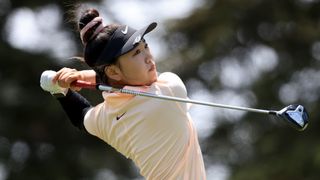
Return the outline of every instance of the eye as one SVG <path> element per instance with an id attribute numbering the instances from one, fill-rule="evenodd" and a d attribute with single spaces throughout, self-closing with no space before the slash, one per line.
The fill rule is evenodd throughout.
<path id="1" fill-rule="evenodd" d="M 141 52 L 141 50 L 139 49 L 137 49 L 134 54 L 134 56 L 140 54 Z"/>
<path id="2" fill-rule="evenodd" d="M 147 43 L 145 45 L 145 49 L 148 49 L 149 47 Z"/>

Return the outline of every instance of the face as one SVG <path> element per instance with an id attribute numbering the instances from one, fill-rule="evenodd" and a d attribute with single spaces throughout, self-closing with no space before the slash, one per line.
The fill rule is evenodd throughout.
<path id="1" fill-rule="evenodd" d="M 157 80 L 157 73 L 156 66 L 154 60 L 147 43 L 145 41 L 141 41 L 138 46 L 129 52 L 119 57 L 116 65 L 118 69 L 117 68 L 118 76 L 117 76 L 119 84 L 135 86 L 150 85 Z"/>

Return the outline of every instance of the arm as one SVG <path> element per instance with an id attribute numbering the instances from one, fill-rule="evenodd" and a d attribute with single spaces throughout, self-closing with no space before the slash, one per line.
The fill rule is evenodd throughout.
<path id="1" fill-rule="evenodd" d="M 74 91 L 70 90 L 69 89 L 66 95 L 67 96 L 61 96 L 57 97 L 57 99 L 66 113 L 70 120 L 73 125 L 83 131 L 87 132 L 85 128 L 83 123 L 85 115 L 92 106 L 91 106 L 90 102 L 78 93 Z"/>
<path id="2" fill-rule="evenodd" d="M 72 124 L 82 130 L 86 131 L 83 124 L 84 117 L 88 110 L 92 107 L 90 103 L 82 96 L 76 92 L 69 89 L 72 82 L 76 80 L 83 80 L 91 82 L 96 82 L 96 76 L 95 72 L 91 70 L 79 71 L 72 69 L 68 68 L 64 68 L 57 72 L 51 71 L 46 71 L 42 73 L 40 80 L 40 84 L 43 90 L 50 92 L 54 96 L 55 96 L 67 114 Z M 70 88 L 77 89 L 76 87 L 72 87 Z"/>

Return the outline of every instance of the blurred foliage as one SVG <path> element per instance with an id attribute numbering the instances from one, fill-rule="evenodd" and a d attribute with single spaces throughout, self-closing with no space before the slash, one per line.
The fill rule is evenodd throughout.
<path id="1" fill-rule="evenodd" d="M 283 103 L 279 97 L 279 89 L 294 78 L 294 74 L 311 69 L 319 72 L 319 58 L 317 61 L 311 52 L 314 44 L 320 41 L 320 1 L 286 0 L 282 1 L 270 0 L 245 0 L 241 1 L 231 0 L 206 1 L 203 7 L 196 10 L 188 17 L 184 19 L 173 20 L 167 24 L 170 28 L 167 40 L 174 43 L 169 43 L 171 54 L 168 59 L 181 59 L 180 64 L 172 66 L 168 60 L 162 63 L 163 69 L 173 67 L 172 71 L 177 72 L 184 80 L 195 79 L 202 82 L 204 86 L 213 92 L 221 89 L 226 90 L 231 87 L 225 87 L 218 76 L 209 81 L 201 75 L 199 67 L 213 63 L 220 64 L 228 60 L 222 57 L 234 57 L 242 63 L 248 60 L 246 55 L 253 47 L 263 45 L 274 49 L 278 57 L 278 64 L 272 72 L 263 73 L 255 83 L 245 89 L 241 87 L 232 89 L 237 92 L 251 91 L 255 94 L 257 101 L 255 107 L 268 107 L 279 108 Z M 248 114 L 242 118 L 240 122 L 232 123 L 222 118 L 221 123 L 210 137 L 203 142 L 202 148 L 205 154 L 210 158 L 209 163 L 220 162 L 231 168 L 231 179 L 241 180 L 288 179 L 319 179 L 320 175 L 318 131 L 319 120 L 319 94 L 311 101 L 304 99 L 304 94 L 311 93 L 311 90 L 304 87 L 300 83 L 299 87 L 304 91 L 298 95 L 297 100 L 308 108 L 311 118 L 310 126 L 305 132 L 298 132 L 288 128 L 275 120 L 270 120 L 258 114 Z M 246 148 L 248 138 L 234 138 L 234 134 L 241 137 L 241 132 L 246 132 L 251 140 L 250 149 Z M 313 90 L 319 93 L 319 86 L 315 85 Z M 313 83 L 309 78 L 301 81 Z M 246 79 L 242 79 L 244 84 Z"/>
<path id="2" fill-rule="evenodd" d="M 276 108 L 286 106 L 279 96 L 279 89 L 306 70 L 319 71 L 319 61 L 312 55 L 314 44 L 320 41 L 320 2 L 316 0 L 241 0 L 205 0 L 204 4 L 184 19 L 175 19 L 165 23 L 168 33 L 166 38 L 169 51 L 166 58 L 159 62 L 159 70 L 170 70 L 180 75 L 185 82 L 196 80 L 202 83 L 203 87 L 212 92 L 231 89 L 240 94 L 247 91 L 253 92 L 256 100 L 254 106 Z M 39 88 L 39 77 L 43 70 L 50 69 L 57 70 L 64 66 L 79 68 L 87 68 L 77 63 L 61 62 L 44 53 L 28 53 L 12 47 L 5 41 L 6 33 L 2 31 L 0 47 L 0 79 L 2 84 L 0 88 L 0 170 L 9 180 L 26 179 L 57 179 L 61 180 L 78 179 L 98 179 L 101 174 L 108 174 L 110 170 L 120 179 L 130 179 L 138 177 L 137 171 L 129 161 L 103 142 L 80 132 L 72 126 L 57 101 Z M 207 168 L 210 164 L 221 163 L 230 168 L 230 179 L 241 180 L 288 179 L 311 180 L 320 178 L 320 144 L 318 140 L 319 114 L 319 93 L 312 100 L 303 98 L 312 91 L 319 92 L 319 84 L 306 90 L 301 84 L 302 93 L 295 99 L 308 108 L 311 119 L 310 125 L 305 132 L 298 132 L 275 120 L 269 119 L 257 114 L 248 113 L 237 122 L 229 121 L 225 116 L 207 121 L 218 121 L 219 125 L 215 128 L 210 137 L 201 142 Z M 269 72 L 262 72 L 254 83 L 247 86 L 229 87 L 216 75 L 209 77 L 204 76 L 200 68 L 211 64 L 220 65 L 215 69 L 219 75 L 225 61 L 230 61 L 227 57 L 234 57 L 240 64 L 248 61 L 248 54 L 257 46 L 269 47 L 276 52 L 278 59 L 276 66 Z M 0 30 L 3 28 L 10 13 L 17 8 L 25 7 L 34 8 L 48 4 L 57 4 L 65 13 L 75 1 L 32 0 L 18 1 L 8 0 L 10 7 L 6 8 L 5 13 L 0 11 Z M 85 95 L 95 103 L 101 101 L 100 94 L 84 91 Z M 71 24 L 65 24 L 61 27 L 71 31 Z M 209 69 L 208 76 L 213 73 Z M 304 83 L 310 79 L 302 79 Z M 240 83 L 245 83 L 245 78 Z"/>

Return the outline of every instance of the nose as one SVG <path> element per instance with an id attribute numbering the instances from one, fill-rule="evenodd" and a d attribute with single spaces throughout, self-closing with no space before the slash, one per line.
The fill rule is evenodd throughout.
<path id="1" fill-rule="evenodd" d="M 152 63 L 153 61 L 151 57 L 146 57 L 145 59 L 145 63 L 148 64 Z"/>
<path id="2" fill-rule="evenodd" d="M 149 51 L 145 51 L 145 63 L 148 64 L 153 63 L 153 58 L 150 52 Z"/>

